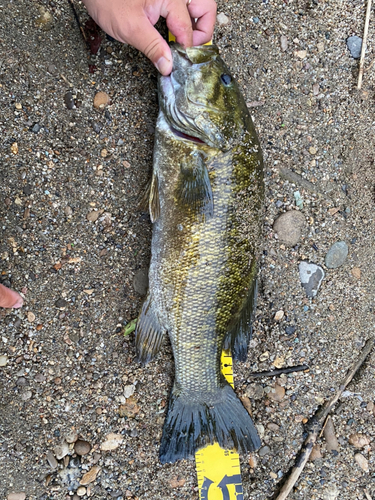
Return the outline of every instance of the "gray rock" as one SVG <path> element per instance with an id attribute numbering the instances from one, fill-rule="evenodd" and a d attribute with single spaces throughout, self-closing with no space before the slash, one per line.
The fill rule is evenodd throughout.
<path id="1" fill-rule="evenodd" d="M 271 451 L 269 446 L 264 446 L 260 448 L 258 452 L 259 456 L 263 457 L 264 456 L 269 454 L 270 452 Z"/>
<path id="2" fill-rule="evenodd" d="M 35 123 L 31 128 L 31 131 L 35 133 L 38 133 L 42 127 L 41 126 L 39 123 Z"/>
<path id="3" fill-rule="evenodd" d="M 305 223 L 305 219 L 304 215 L 300 212 L 296 210 L 291 210 L 280 215 L 276 220 L 273 227 L 274 230 L 277 234 L 280 241 L 285 244 L 289 246 L 293 246 L 297 244 L 301 236 L 302 230 Z"/>
<path id="4" fill-rule="evenodd" d="M 51 468 L 56 469 L 58 465 L 58 463 L 55 457 L 51 451 L 48 451 L 46 455 L 46 458 Z"/>
<path id="5" fill-rule="evenodd" d="M 8 361 L 8 356 L 6 355 L 0 355 L 0 366 L 2 367 L 7 365 Z"/>
<path id="6" fill-rule="evenodd" d="M 345 261 L 348 255 L 348 245 L 343 241 L 334 243 L 327 253 L 325 259 L 325 263 L 326 267 L 330 269 L 334 269 L 340 267 Z"/>
<path id="7" fill-rule="evenodd" d="M 63 308 L 67 306 L 67 301 L 65 299 L 61 298 L 59 299 L 55 302 L 55 306 L 58 308 Z"/>
<path id="8" fill-rule="evenodd" d="M 60 460 L 69 454 L 69 446 L 66 442 L 62 442 L 54 448 L 54 452 L 57 459 Z"/>
<path id="9" fill-rule="evenodd" d="M 82 440 L 78 440 L 75 444 L 74 449 L 75 453 L 80 456 L 85 455 L 89 453 L 91 449 L 91 447 L 90 443 L 87 442 Z"/>
<path id="10" fill-rule="evenodd" d="M 361 38 L 357 36 L 352 36 L 347 39 L 346 43 L 349 50 L 353 58 L 357 59 L 360 57 L 362 45 L 362 38 Z"/>
<path id="11" fill-rule="evenodd" d="M 76 106 L 75 105 L 72 93 L 69 91 L 65 94 L 64 99 L 64 101 L 67 108 L 71 110 L 72 109 Z"/>
<path id="12" fill-rule="evenodd" d="M 135 291 L 139 293 L 140 295 L 144 295 L 147 293 L 148 285 L 148 270 L 146 269 L 139 269 L 141 270 L 137 271 L 135 275 L 133 280 L 133 284 Z"/>
<path id="13" fill-rule="evenodd" d="M 325 274 L 321 267 L 313 263 L 302 261 L 299 265 L 299 272 L 300 278 L 302 285 L 305 290 L 307 297 L 312 298 L 316 296 Z"/>
<path id="14" fill-rule="evenodd" d="M 23 492 L 16 492 L 8 494 L 7 499 L 8 500 L 25 500 L 26 498 L 26 494 Z"/>

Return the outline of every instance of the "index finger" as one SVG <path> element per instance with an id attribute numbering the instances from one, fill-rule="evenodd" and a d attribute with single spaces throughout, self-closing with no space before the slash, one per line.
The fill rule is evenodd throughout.
<path id="1" fill-rule="evenodd" d="M 164 10 L 161 14 L 166 20 L 167 26 L 170 31 L 175 37 L 177 42 L 183 46 L 188 47 L 193 45 L 193 30 L 191 18 L 185 0 L 170 0 L 165 5 Z"/>

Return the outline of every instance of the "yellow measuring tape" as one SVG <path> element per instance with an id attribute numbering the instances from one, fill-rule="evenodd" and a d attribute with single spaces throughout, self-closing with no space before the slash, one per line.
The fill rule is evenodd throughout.
<path id="1" fill-rule="evenodd" d="M 196 452 L 195 457 L 200 500 L 243 500 L 243 491 L 241 477 L 239 457 L 238 453 L 221 448 L 217 442 Z M 230 351 L 223 351 L 221 358 L 221 367 L 222 373 L 233 388 L 233 372 L 232 359 Z"/>
<path id="2" fill-rule="evenodd" d="M 243 492 L 240 468 L 239 456 L 236 452 L 221 448 L 217 442 L 196 452 L 195 456 L 199 493 L 199 500 L 243 500 Z M 234 388 L 232 356 L 230 351 L 223 351 L 221 358 L 221 371 L 230 385 Z M 175 41 L 175 36 L 168 32 L 168 42 Z M 209 41 L 206 45 L 211 45 L 213 41 Z"/>

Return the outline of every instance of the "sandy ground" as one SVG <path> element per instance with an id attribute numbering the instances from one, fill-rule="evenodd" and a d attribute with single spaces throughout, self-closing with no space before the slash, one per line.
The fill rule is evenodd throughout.
<path id="1" fill-rule="evenodd" d="M 13 492 L 24 492 L 28 499 L 64 499 L 76 494 L 80 478 L 88 471 L 97 478 L 78 492 L 85 498 L 198 499 L 194 461 L 160 466 L 157 454 L 166 404 L 173 375 L 173 363 L 169 346 L 145 369 L 136 363 L 133 334 L 124 339 L 122 326 L 137 316 L 141 305 L 150 253 L 151 227 L 148 215 L 140 210 L 138 203 L 151 171 L 154 126 L 157 114 L 156 73 L 147 60 L 134 49 L 105 39 L 97 57 L 89 57 L 67 1 L 0 1 L 0 128 L 1 132 L 0 267 L 2 283 L 25 292 L 26 304 L 21 310 L 0 312 L 0 396 L 0 496 L 5 499 Z M 248 100 L 265 155 L 266 207 L 258 309 L 248 362 L 234 365 L 237 395 L 248 397 L 263 443 L 261 455 L 240 458 L 245 499 L 270 499 L 292 465 L 304 437 L 303 423 L 334 392 L 374 328 L 374 69 L 365 74 L 362 92 L 356 90 L 357 63 L 346 48 L 346 37 L 363 32 L 365 6 L 359 1 L 219 1 L 219 10 L 228 16 L 230 23 L 216 29 L 215 39 Z M 339 450 L 331 453 L 323 437 L 319 440 L 321 457 L 308 464 L 290 499 L 375 499 L 375 436 L 374 391 L 375 353 L 371 354 L 332 416 Z M 303 198 L 305 226 L 298 244 L 290 248 L 276 238 L 272 224 L 281 213 L 295 207 L 294 192 L 298 190 Z M 298 264 L 302 259 L 321 265 L 326 274 L 316 298 L 308 300 L 299 280 Z M 252 381 L 248 373 L 307 362 L 311 371 Z M 350 252 L 342 267 L 327 270 L 323 260 L 332 243 L 346 241 Z M 93 109 L 93 99 L 98 90 L 106 92 L 112 100 L 103 112 Z M 370 25 L 366 66 L 374 57 L 374 25 Z M 77 456 L 77 436 L 90 444 L 88 454 Z M 46 26 L 37 22 L 42 6 L 53 18 Z M 364 436 L 364 446 L 357 448 L 348 440 L 356 432 Z M 298 174 L 296 183 L 285 177 L 285 168 Z M 269 398 L 276 383 L 281 401 Z M 69 91 L 78 106 L 68 110 Z M 88 213 L 101 211 L 96 221 L 87 220 Z M 282 51 L 280 36 L 287 37 L 288 47 Z M 89 62 L 97 66 L 95 74 L 88 73 Z M 280 320 L 274 319 L 277 311 L 285 312 Z"/>

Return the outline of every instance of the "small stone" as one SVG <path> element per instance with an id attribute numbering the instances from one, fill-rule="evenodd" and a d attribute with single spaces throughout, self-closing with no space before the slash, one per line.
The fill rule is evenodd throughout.
<path id="1" fill-rule="evenodd" d="M 318 41 L 317 46 L 318 53 L 322 53 L 324 50 L 324 42 L 319 42 Z"/>
<path id="2" fill-rule="evenodd" d="M 30 185 L 28 184 L 23 187 L 23 192 L 26 196 L 30 196 L 32 192 L 32 189 Z"/>
<path id="3" fill-rule="evenodd" d="M 266 361 L 269 357 L 269 353 L 270 352 L 266 351 L 259 356 L 259 361 L 262 362 Z"/>
<path id="4" fill-rule="evenodd" d="M 367 436 L 357 433 L 355 433 L 350 435 L 348 440 L 350 444 L 351 444 L 357 448 L 362 448 L 370 444 L 370 440 Z"/>
<path id="5" fill-rule="evenodd" d="M 325 264 L 327 268 L 331 269 L 335 269 L 341 266 L 345 261 L 347 257 L 348 253 L 348 246 L 344 241 L 340 241 L 333 244 L 330 249 L 327 253 L 325 259 Z"/>
<path id="6" fill-rule="evenodd" d="M 70 451 L 68 443 L 64 442 L 62 442 L 54 448 L 54 453 L 57 460 L 60 460 L 69 454 Z"/>
<path id="7" fill-rule="evenodd" d="M 72 93 L 69 91 L 65 94 L 64 99 L 64 101 L 67 108 L 68 109 L 70 110 L 74 108 L 75 106 L 75 105 Z"/>
<path id="8" fill-rule="evenodd" d="M 262 385 L 260 384 L 251 384 L 246 387 L 246 388 L 245 392 L 246 396 L 255 400 L 258 400 L 263 398 L 264 394 L 264 389 Z"/>
<path id="9" fill-rule="evenodd" d="M 22 387 L 23 387 L 27 385 L 27 381 L 25 377 L 19 377 L 17 380 L 16 385 Z"/>
<path id="10" fill-rule="evenodd" d="M 143 296 L 147 293 L 148 285 L 149 281 L 148 280 L 148 269 L 139 269 L 135 274 L 133 280 L 133 286 L 136 292 Z"/>
<path id="11" fill-rule="evenodd" d="M 31 399 L 32 395 L 32 393 L 29 389 L 28 391 L 26 391 L 21 394 L 21 398 L 23 401 L 27 401 L 27 400 Z"/>
<path id="12" fill-rule="evenodd" d="M 91 124 L 92 128 L 96 134 L 99 134 L 102 129 L 102 125 L 100 123 L 96 122 L 92 122 Z"/>
<path id="13" fill-rule="evenodd" d="M 96 478 L 100 470 L 101 470 L 99 466 L 93 466 L 88 472 L 83 475 L 81 481 L 80 479 L 80 484 L 82 485 L 86 485 L 94 481 L 95 481 Z"/>
<path id="14" fill-rule="evenodd" d="M 288 40 L 287 36 L 283 35 L 281 35 L 280 40 L 281 49 L 284 53 L 288 48 Z"/>
<path id="15" fill-rule="evenodd" d="M 55 305 L 56 307 L 61 309 L 66 307 L 68 304 L 66 300 L 62 298 L 58 299 L 55 303 Z"/>
<path id="16" fill-rule="evenodd" d="M 366 472 L 370 471 L 369 470 L 368 460 L 362 455 L 362 454 L 358 453 L 354 455 L 354 458 L 358 465 Z"/>
<path id="17" fill-rule="evenodd" d="M 280 428 L 277 424 L 271 422 L 267 424 L 267 428 L 272 431 L 274 432 L 278 432 Z"/>
<path id="18" fill-rule="evenodd" d="M 77 492 L 76 492 L 79 497 L 83 497 L 86 493 L 87 490 L 86 489 L 84 486 L 80 486 L 77 490 Z"/>
<path id="19" fill-rule="evenodd" d="M 33 312 L 29 311 L 27 314 L 27 318 L 29 322 L 34 322 L 36 318 L 35 314 Z"/>
<path id="20" fill-rule="evenodd" d="M 3 367 L 7 365 L 8 361 L 8 356 L 6 355 L 0 355 L 0 367 Z"/>
<path id="21" fill-rule="evenodd" d="M 312 449 L 309 459 L 310 461 L 314 461 L 318 459 L 322 458 L 320 447 L 320 445 L 316 443 Z"/>
<path id="22" fill-rule="evenodd" d="M 273 389 L 267 394 L 268 398 L 276 402 L 281 402 L 285 396 L 285 388 L 277 384 L 276 383 Z"/>
<path id="23" fill-rule="evenodd" d="M 91 445 L 87 441 L 81 440 L 77 440 L 74 446 L 74 450 L 76 454 L 81 456 L 85 455 L 89 453 L 91 449 Z"/>
<path id="24" fill-rule="evenodd" d="M 315 96 L 319 95 L 320 91 L 320 88 L 319 83 L 314 83 L 312 89 L 313 87 L 313 95 Z M 315 163 L 315 160 L 311 160 L 314 161 Z"/>
<path id="25" fill-rule="evenodd" d="M 16 492 L 8 494 L 7 499 L 8 500 L 25 500 L 26 498 L 26 494 L 23 492 Z"/>
<path id="26" fill-rule="evenodd" d="M 77 431 L 71 430 L 65 434 L 65 441 L 70 444 L 74 443 L 77 441 L 78 437 Z"/>
<path id="27" fill-rule="evenodd" d="M 126 399 L 127 399 L 134 394 L 135 390 L 135 386 L 132 384 L 130 385 L 126 385 L 124 388 L 124 395 Z"/>
<path id="28" fill-rule="evenodd" d="M 361 271 L 360 268 L 356 267 L 354 267 L 353 269 L 352 267 L 351 273 L 356 279 L 360 279 L 361 275 Z"/>
<path id="29" fill-rule="evenodd" d="M 222 12 L 218 14 L 216 20 L 219 27 L 222 27 L 228 25 L 230 22 L 230 18 L 223 13 Z"/>
<path id="30" fill-rule="evenodd" d="M 176 488 L 184 486 L 184 485 L 186 481 L 184 478 L 179 478 L 176 476 L 171 479 L 170 479 L 169 483 L 171 488 Z"/>
<path id="31" fill-rule="evenodd" d="M 339 491 L 336 485 L 334 484 L 329 484 L 325 486 L 323 490 L 323 500 L 336 500 L 339 494 Z"/>
<path id="32" fill-rule="evenodd" d="M 296 326 L 292 325 L 293 326 L 286 326 L 285 329 L 285 333 L 288 335 L 292 335 L 294 334 L 296 330 Z"/>
<path id="33" fill-rule="evenodd" d="M 40 124 L 39 123 L 35 123 L 30 129 L 33 133 L 38 133 L 41 129 L 42 128 Z"/>
<path id="34" fill-rule="evenodd" d="M 263 425 L 261 424 L 256 424 L 255 426 L 259 435 L 260 439 L 262 439 L 263 438 L 265 433 L 265 429 Z"/>
<path id="35" fill-rule="evenodd" d="M 18 110 L 22 110 L 22 104 L 20 103 L 16 103 L 15 106 L 16 109 Z"/>
<path id="36" fill-rule="evenodd" d="M 19 150 L 18 147 L 18 145 L 15 141 L 11 146 L 11 152 L 15 155 L 17 155 Z"/>
<path id="37" fill-rule="evenodd" d="M 305 224 L 305 218 L 303 214 L 299 211 L 295 210 L 291 210 L 280 215 L 276 220 L 273 226 L 274 230 L 277 234 L 280 241 L 288 246 L 295 246 L 298 242 L 301 236 L 302 230 Z"/>
<path id="38" fill-rule="evenodd" d="M 243 396 L 240 398 L 243 405 L 247 411 L 250 415 L 251 417 L 252 415 L 252 408 L 250 398 L 246 396 Z"/>
<path id="39" fill-rule="evenodd" d="M 135 398 L 131 395 L 126 401 L 126 403 L 120 406 L 119 409 L 119 416 L 122 417 L 133 418 L 139 413 L 140 409 L 136 402 Z"/>
<path id="40" fill-rule="evenodd" d="M 269 446 L 264 446 L 260 448 L 258 452 L 259 456 L 262 457 L 267 455 L 270 454 L 270 450 L 271 451 Z"/>
<path id="41" fill-rule="evenodd" d="M 101 213 L 100 211 L 92 211 L 88 213 L 86 217 L 88 221 L 93 222 L 97 221 Z"/>
<path id="42" fill-rule="evenodd" d="M 102 110 L 110 103 L 110 99 L 109 95 L 104 92 L 99 92 L 95 95 L 93 103 L 95 109 Z"/>
<path id="43" fill-rule="evenodd" d="M 55 457 L 51 451 L 48 451 L 46 455 L 46 458 L 51 468 L 55 469 L 58 467 L 58 463 Z"/>
<path id="44" fill-rule="evenodd" d="M 357 36 L 351 36 L 346 40 L 347 46 L 351 54 L 351 55 L 354 59 L 358 59 L 360 57 L 362 45 L 362 38 L 361 38 Z"/>
<path id="45" fill-rule="evenodd" d="M 101 157 L 106 158 L 108 155 L 108 151 L 106 149 L 102 149 L 100 155 L 101 153 Z"/>
<path id="46" fill-rule="evenodd" d="M 71 207 L 70 206 L 66 206 L 64 210 L 65 215 L 68 217 L 72 215 L 73 213 L 73 211 Z"/>
<path id="47" fill-rule="evenodd" d="M 328 417 L 327 422 L 323 431 L 326 442 L 326 445 L 327 451 L 338 451 L 339 447 L 339 445 L 338 441 L 336 437 L 335 431 L 332 419 L 331 417 Z"/>
<path id="48" fill-rule="evenodd" d="M 35 375 L 34 379 L 36 382 L 41 383 L 45 381 L 46 381 L 46 377 L 43 374 L 39 373 Z"/>
<path id="49" fill-rule="evenodd" d="M 249 464 L 250 468 L 255 469 L 257 465 L 257 461 L 256 457 L 254 453 L 250 453 L 249 462 Z"/>
<path id="50" fill-rule="evenodd" d="M 37 26 L 38 27 L 44 31 L 48 31 L 52 28 L 53 24 L 53 17 L 51 13 L 47 10 L 46 10 L 44 6 L 39 6 L 40 15 L 37 17 L 35 22 Z"/>
<path id="51" fill-rule="evenodd" d="M 280 321 L 284 316 L 284 311 L 282 310 L 278 310 L 280 311 L 277 311 L 274 317 L 275 322 L 276 321 Z"/>
<path id="52" fill-rule="evenodd" d="M 282 356 L 278 356 L 273 362 L 272 364 L 277 368 L 282 368 L 284 366 L 285 362 L 285 358 Z"/>
<path id="53" fill-rule="evenodd" d="M 375 404 L 371 401 L 367 404 L 366 409 L 366 410 L 370 412 L 374 412 L 375 408 Z"/>
<path id="54" fill-rule="evenodd" d="M 306 58 L 307 54 L 307 51 L 305 50 L 295 51 L 295 56 L 299 58 L 299 59 L 303 59 Z"/>
<path id="55" fill-rule="evenodd" d="M 277 474 L 271 471 L 270 473 L 270 477 L 273 479 L 277 479 L 278 478 Z"/>
<path id="56" fill-rule="evenodd" d="M 317 151 L 318 150 L 314 147 L 312 145 L 309 149 L 310 154 L 315 155 L 316 155 Z"/>
<path id="57" fill-rule="evenodd" d="M 100 449 L 104 451 L 109 451 L 117 449 L 123 441 L 124 437 L 120 434 L 110 433 L 105 437 L 106 441 L 105 441 L 101 444 Z"/>
<path id="58" fill-rule="evenodd" d="M 321 267 L 313 263 L 302 261 L 299 265 L 299 272 L 300 280 L 302 285 L 305 290 L 307 297 L 312 298 L 316 296 L 322 282 L 324 278 L 325 274 Z"/>

